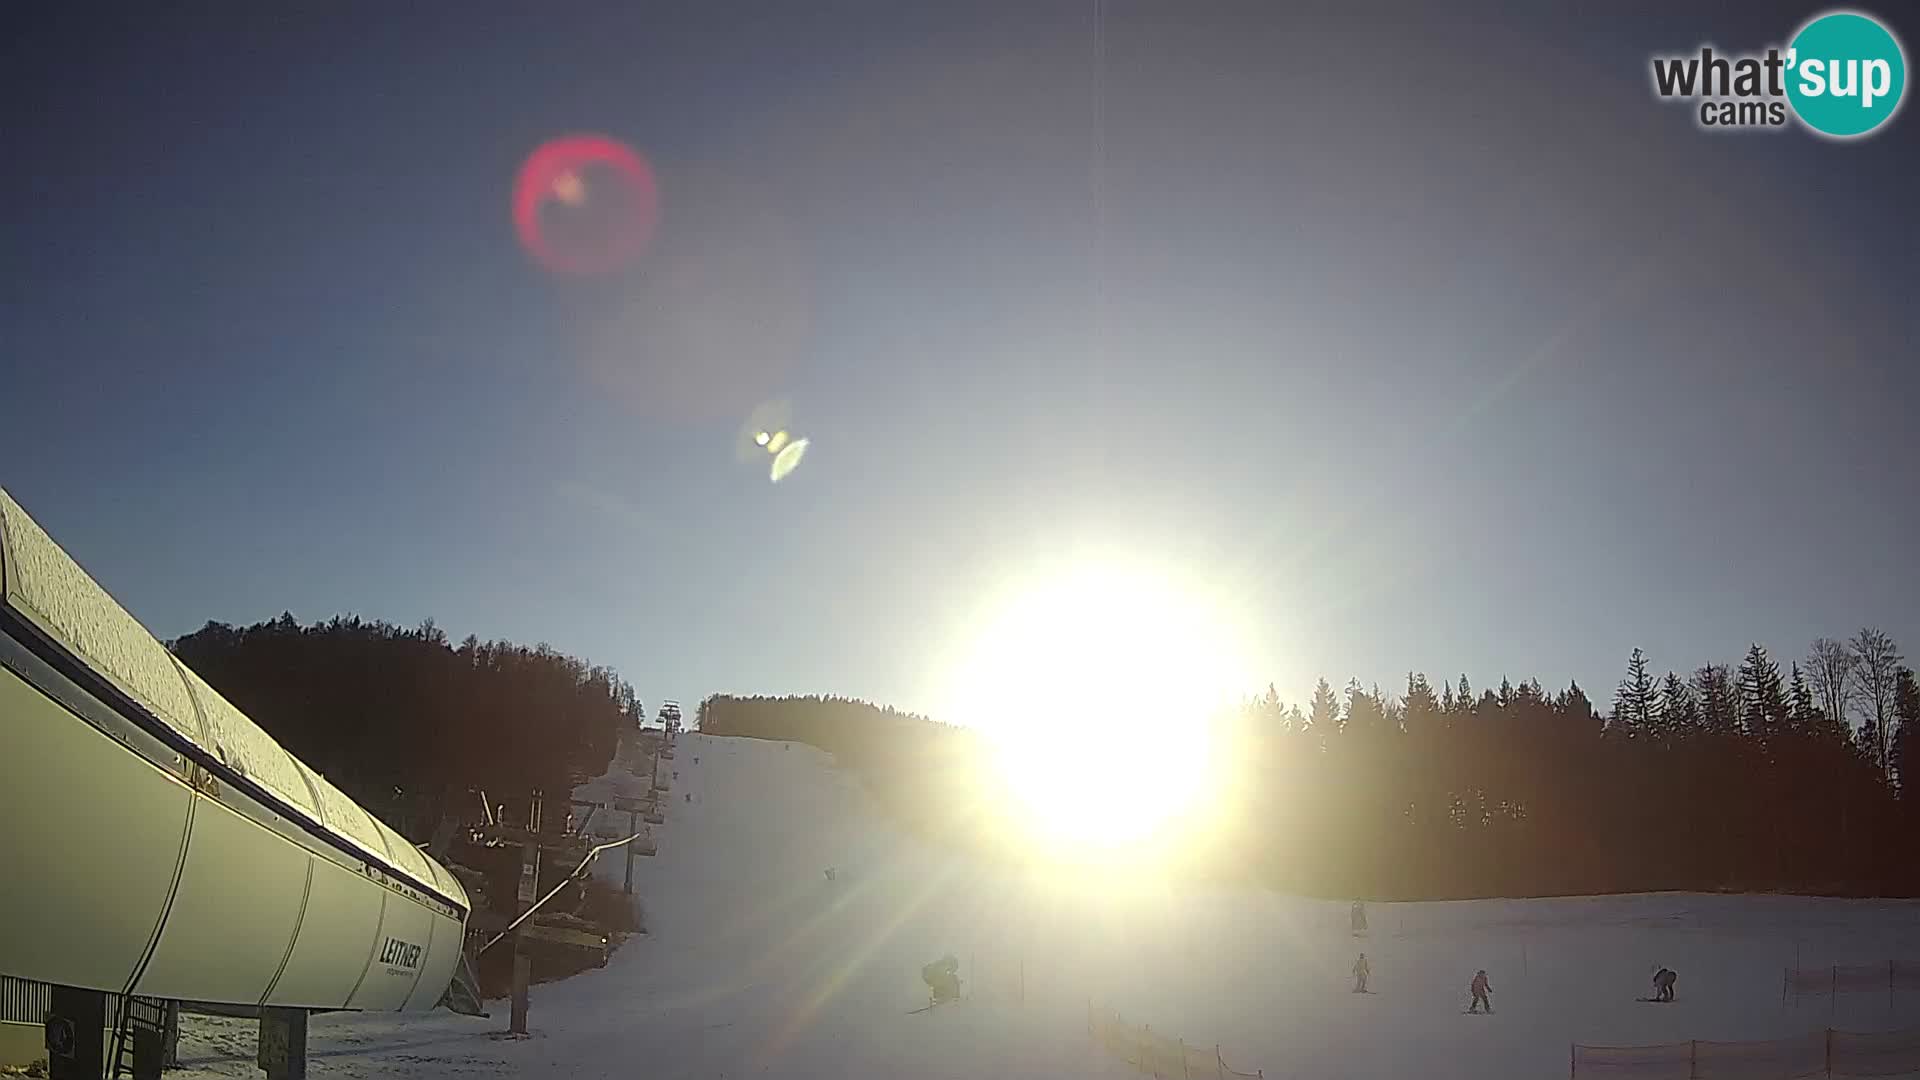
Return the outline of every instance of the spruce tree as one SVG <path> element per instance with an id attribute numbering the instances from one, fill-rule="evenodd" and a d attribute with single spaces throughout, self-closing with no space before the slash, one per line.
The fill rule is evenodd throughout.
<path id="1" fill-rule="evenodd" d="M 1656 709 L 1661 736 L 1671 741 L 1684 739 L 1698 727 L 1700 722 L 1698 703 L 1691 686 L 1670 670 L 1662 682 Z"/>
<path id="2" fill-rule="evenodd" d="M 1326 679 L 1322 676 L 1318 681 L 1310 706 L 1308 721 L 1308 730 L 1321 737 L 1327 737 L 1338 729 L 1340 712 L 1338 702 Z"/>
<path id="3" fill-rule="evenodd" d="M 1629 738 L 1646 735 L 1652 731 L 1654 692 L 1645 657 L 1641 649 L 1635 647 L 1630 655 L 1627 674 L 1618 687 L 1615 694 L 1612 731 Z"/>
<path id="4" fill-rule="evenodd" d="M 1788 688 L 1787 708 L 1788 727 L 1796 733 L 1810 733 L 1816 728 L 1818 717 L 1818 707 L 1814 704 L 1812 691 L 1805 679 L 1798 663 L 1791 663 L 1791 673 Z"/>
<path id="5" fill-rule="evenodd" d="M 1913 800 L 1918 789 L 1909 785 L 1906 766 L 1911 765 L 1920 768 L 1920 734 L 1920 684 L 1912 668 L 1902 665 L 1896 674 L 1893 710 L 1897 725 L 1892 735 L 1889 752 L 1891 770 L 1896 789 L 1905 800 Z"/>
<path id="6" fill-rule="evenodd" d="M 1709 664 L 1697 669 L 1692 681 L 1699 708 L 1702 729 L 1711 734 L 1722 735 L 1737 732 L 1739 723 L 1734 686 L 1730 671 L 1725 665 Z"/>
<path id="7" fill-rule="evenodd" d="M 1764 742 L 1769 741 L 1786 722 L 1786 702 L 1777 665 L 1759 643 L 1753 643 L 1739 669 L 1738 682 L 1742 712 L 1741 719 L 1747 734 Z"/>

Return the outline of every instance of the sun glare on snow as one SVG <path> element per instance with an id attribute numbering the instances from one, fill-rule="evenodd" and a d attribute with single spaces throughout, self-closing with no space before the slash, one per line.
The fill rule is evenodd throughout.
<path id="1" fill-rule="evenodd" d="M 1171 827 L 1198 820 L 1214 773 L 1209 723 L 1215 709 L 1235 699 L 1245 669 L 1231 623 L 1199 593 L 1152 572 L 1111 565 L 1081 567 L 1011 593 L 989 612 L 954 677 L 954 717 L 991 735 L 1014 814 L 1041 842 L 1085 854 L 1165 839 Z"/>

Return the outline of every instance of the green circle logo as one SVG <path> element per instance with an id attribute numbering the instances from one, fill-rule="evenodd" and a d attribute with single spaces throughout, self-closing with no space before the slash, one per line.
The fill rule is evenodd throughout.
<path id="1" fill-rule="evenodd" d="M 1905 85 L 1905 58 L 1900 43 L 1884 25 L 1868 15 L 1845 11 L 1824 14 L 1804 25 L 1789 46 L 1787 96 L 1801 121 L 1818 133 L 1837 138 L 1850 138 L 1868 134 L 1892 118 L 1903 100 Z"/>

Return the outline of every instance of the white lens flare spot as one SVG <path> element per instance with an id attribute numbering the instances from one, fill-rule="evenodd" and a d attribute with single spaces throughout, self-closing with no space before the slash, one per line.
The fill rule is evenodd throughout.
<path id="1" fill-rule="evenodd" d="M 800 466 L 809 445 L 809 440 L 801 438 L 788 443 L 775 456 L 771 466 L 769 476 L 772 483 L 778 484 Z"/>
<path id="2" fill-rule="evenodd" d="M 577 172 L 568 170 L 560 173 L 553 179 L 552 190 L 556 198 L 570 206 L 581 206 L 585 200 L 585 185 Z"/>
<path id="3" fill-rule="evenodd" d="M 763 448 L 768 446 L 772 437 L 767 431 L 760 431 L 754 438 L 755 444 Z"/>

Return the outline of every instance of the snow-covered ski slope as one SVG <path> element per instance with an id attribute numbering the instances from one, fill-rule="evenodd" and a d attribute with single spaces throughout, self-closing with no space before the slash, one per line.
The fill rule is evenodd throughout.
<path id="1" fill-rule="evenodd" d="M 1370 905 L 1368 936 L 1350 934 L 1347 904 L 1186 885 L 1031 877 L 905 837 L 880 816 L 856 779 L 807 746 L 687 734 L 677 747 L 658 855 L 635 866 L 650 935 L 629 940 L 606 968 L 533 989 L 532 1040 L 503 1043 L 486 1035 L 505 1028 L 505 1002 L 492 1003 L 494 1018 L 322 1015 L 311 1030 L 315 1075 L 513 1075 L 551 1077 L 1052 1077 L 1128 1075 L 1085 1036 L 1088 999 L 1198 1046 L 1219 1044 L 1231 1066 L 1270 1077 L 1516 1080 L 1566 1075 L 1569 1044 L 1761 1039 L 1836 1027 L 1867 1031 L 1920 1024 L 1920 995 L 1858 994 L 1781 1006 L 1782 968 L 1920 958 L 1920 904 L 1671 894 L 1617 898 Z M 950 950 L 960 959 L 969 1000 L 909 1016 L 926 1001 L 920 966 Z M 213 1045 L 187 1041 L 187 1063 L 235 1076 L 252 1075 L 250 1059 L 216 1061 Z M 1482 966 L 1489 972 L 1496 1014 L 1465 1016 L 1467 980 Z M 1679 972 L 1675 1004 L 1643 1003 L 1656 963 Z M 581 797 L 608 799 L 645 783 L 620 773 L 586 785 Z M 1351 994 L 1351 966 L 1362 949 L 1372 961 L 1371 994 Z M 617 883 L 623 860 L 609 857 L 596 872 Z"/>

